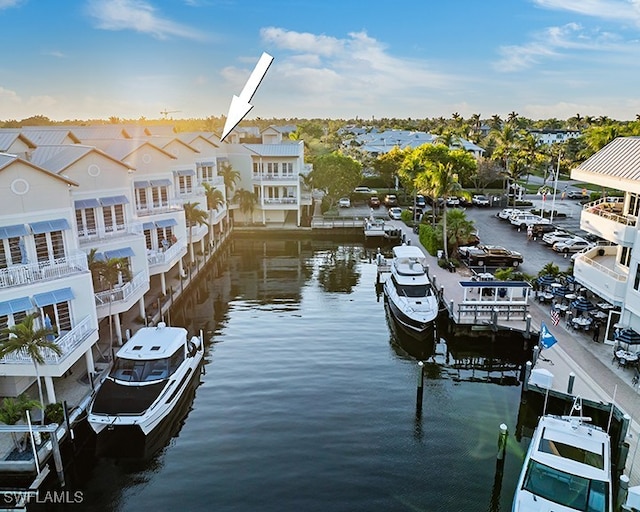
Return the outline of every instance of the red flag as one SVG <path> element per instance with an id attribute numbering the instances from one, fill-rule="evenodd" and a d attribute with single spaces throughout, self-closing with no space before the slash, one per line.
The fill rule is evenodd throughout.
<path id="1" fill-rule="evenodd" d="M 552 308 L 551 311 L 551 317 L 553 325 L 556 326 L 559 324 L 560 318 L 559 312 L 554 308 Z"/>

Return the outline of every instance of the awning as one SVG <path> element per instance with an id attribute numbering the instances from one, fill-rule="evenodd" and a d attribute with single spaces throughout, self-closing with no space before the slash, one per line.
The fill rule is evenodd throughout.
<path id="1" fill-rule="evenodd" d="M 137 189 L 141 189 L 150 187 L 150 182 L 145 180 L 146 181 L 134 181 L 134 188 Z"/>
<path id="2" fill-rule="evenodd" d="M 94 198 L 90 198 L 92 199 L 86 199 L 78 200 L 74 201 L 74 205 L 76 210 L 81 209 L 91 208 L 95 208 L 100 206 L 100 204 L 98 200 Z"/>
<path id="3" fill-rule="evenodd" d="M 142 224 L 143 230 L 150 230 L 155 228 L 155 224 L 152 222 L 146 222 Z"/>
<path id="4" fill-rule="evenodd" d="M 201 161 L 196 163 L 198 164 L 198 165 L 203 167 L 206 166 L 215 166 L 217 162 L 213 161 Z"/>
<path id="5" fill-rule="evenodd" d="M 13 313 L 17 313 L 27 311 L 33 309 L 33 305 L 28 297 L 21 297 L 4 302 L 0 302 L 0 316 L 6 316 Z"/>
<path id="6" fill-rule="evenodd" d="M 195 176 L 195 171 L 191 169 L 186 169 L 182 170 L 179 170 L 173 171 L 175 175 L 180 176 Z"/>
<path id="7" fill-rule="evenodd" d="M 14 225 L 10 226 L 0 227 L 0 240 L 17 237 L 24 236 L 29 234 L 24 224 L 20 224 L 18 225 Z"/>
<path id="8" fill-rule="evenodd" d="M 112 196 L 108 197 L 100 198 L 100 202 L 102 206 L 111 206 L 115 205 L 128 204 L 129 202 L 128 198 L 122 194 L 118 196 Z"/>
<path id="9" fill-rule="evenodd" d="M 66 219 L 62 218 L 47 221 L 35 222 L 29 224 L 33 233 L 35 234 L 39 234 L 70 229 L 69 223 Z"/>
<path id="10" fill-rule="evenodd" d="M 155 180 L 151 180 L 149 184 L 153 187 L 160 186 L 171 186 L 173 182 L 169 179 L 159 179 Z"/>
<path id="11" fill-rule="evenodd" d="M 164 228 L 178 225 L 178 222 L 173 218 L 167 218 L 169 219 L 165 219 L 159 220 L 155 222 L 156 226 L 160 228 Z"/>
<path id="12" fill-rule="evenodd" d="M 135 254 L 131 247 L 126 247 L 113 250 L 104 251 L 104 256 L 105 254 L 106 259 L 117 258 L 123 258 L 135 256 Z"/>
<path id="13" fill-rule="evenodd" d="M 37 307 L 43 307 L 48 305 L 55 304 L 71 300 L 75 298 L 71 288 L 64 288 L 48 292 L 37 294 L 33 296 L 34 301 Z"/>

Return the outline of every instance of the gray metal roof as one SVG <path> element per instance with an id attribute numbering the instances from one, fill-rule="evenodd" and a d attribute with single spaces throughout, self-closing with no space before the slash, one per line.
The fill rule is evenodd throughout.
<path id="1" fill-rule="evenodd" d="M 75 143 L 80 143 L 80 141 L 67 127 L 57 127 L 54 129 L 36 129 L 39 127 L 26 127 L 22 129 L 27 135 L 29 139 L 33 141 L 37 145 L 52 145 L 63 144 L 67 137 Z"/>
<path id="2" fill-rule="evenodd" d="M 93 147 L 81 145 L 56 145 L 52 146 L 40 146 L 34 150 L 31 156 L 31 162 L 36 165 L 57 174 L 93 150 Z"/>
<path id="3" fill-rule="evenodd" d="M 300 153 L 300 143 L 278 144 L 243 144 L 241 145 L 253 152 L 259 156 L 268 157 L 298 157 Z"/>
<path id="4" fill-rule="evenodd" d="M 17 139 L 21 139 L 26 145 L 32 148 L 36 146 L 32 140 L 24 135 L 17 129 L 2 129 L 0 132 L 0 152 L 8 151 Z"/>
<path id="5" fill-rule="evenodd" d="M 576 170 L 598 174 L 606 176 L 636 181 L 640 181 L 640 137 L 620 137 L 615 139 L 599 151 L 577 167 Z"/>

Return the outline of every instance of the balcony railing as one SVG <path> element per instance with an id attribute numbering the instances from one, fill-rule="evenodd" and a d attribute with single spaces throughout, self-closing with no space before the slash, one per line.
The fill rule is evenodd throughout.
<path id="1" fill-rule="evenodd" d="M 290 204 L 297 204 L 297 198 L 293 197 L 294 198 L 264 198 L 263 200 L 263 204 L 266 205 Z"/>
<path id="2" fill-rule="evenodd" d="M 136 214 L 139 216 L 146 216 L 153 215 L 170 212 L 183 209 L 183 205 L 184 201 L 177 199 L 172 199 L 164 203 L 155 205 L 148 204 L 142 205 L 136 205 Z"/>
<path id="3" fill-rule="evenodd" d="M 201 185 L 203 183 L 208 183 L 210 186 L 215 187 L 223 187 L 224 185 L 224 180 L 222 176 L 216 176 L 209 179 L 205 178 L 204 177 L 201 181 Z"/>
<path id="4" fill-rule="evenodd" d="M 42 354 L 46 364 L 50 364 L 54 365 L 59 364 L 93 332 L 95 331 L 95 327 L 91 325 L 91 317 L 87 316 L 77 324 L 69 331 L 65 332 L 54 340 L 55 344 L 59 346 L 62 352 L 59 356 L 49 349 L 42 349 Z M 4 357 L 0 362 L 10 364 L 26 364 L 33 365 L 33 361 L 26 350 L 20 350 Z"/>
<path id="5" fill-rule="evenodd" d="M 147 258 L 149 266 L 165 264 L 172 261 L 178 257 L 182 251 L 186 249 L 186 244 L 184 240 L 180 240 L 175 243 L 166 250 L 164 251 L 152 251 L 147 254 Z"/>
<path id="6" fill-rule="evenodd" d="M 606 197 L 598 200 L 588 203 L 583 206 L 583 211 L 585 211 L 627 226 L 636 226 L 638 219 L 636 216 L 628 215 L 624 215 L 621 213 L 622 207 L 622 202 L 609 202 Z"/>
<path id="7" fill-rule="evenodd" d="M 293 181 L 291 180 L 298 181 L 298 176 L 294 174 L 268 174 L 252 173 L 252 180 L 257 181 Z"/>
<path id="8" fill-rule="evenodd" d="M 6 268 L 0 269 L 0 288 L 6 287 L 19 286 L 45 280 L 58 279 L 69 275 L 88 271 L 87 256 L 84 252 L 79 252 L 71 256 L 29 264 L 21 265 L 16 265 Z"/>
<path id="9" fill-rule="evenodd" d="M 95 293 L 96 306 L 108 305 L 110 303 L 125 301 L 148 283 L 149 278 L 145 272 L 138 272 L 132 280 L 119 287 L 117 287 L 112 290 L 108 290 Z"/>
<path id="10" fill-rule="evenodd" d="M 81 231 L 79 233 L 79 242 L 81 245 L 94 244 L 97 242 L 106 241 L 116 238 L 134 235 L 143 233 L 142 223 L 138 222 L 133 223 L 128 223 L 124 225 L 119 225 L 114 229 L 103 229 L 92 230 L 91 232 Z"/>

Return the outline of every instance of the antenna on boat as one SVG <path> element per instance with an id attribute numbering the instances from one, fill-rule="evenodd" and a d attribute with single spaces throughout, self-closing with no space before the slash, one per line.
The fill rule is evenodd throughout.
<path id="1" fill-rule="evenodd" d="M 606 432 L 609 433 L 609 430 L 611 425 L 614 408 L 615 401 L 617 390 L 617 383 L 614 387 L 614 390 L 611 405 L 608 421 L 607 426 Z"/>

